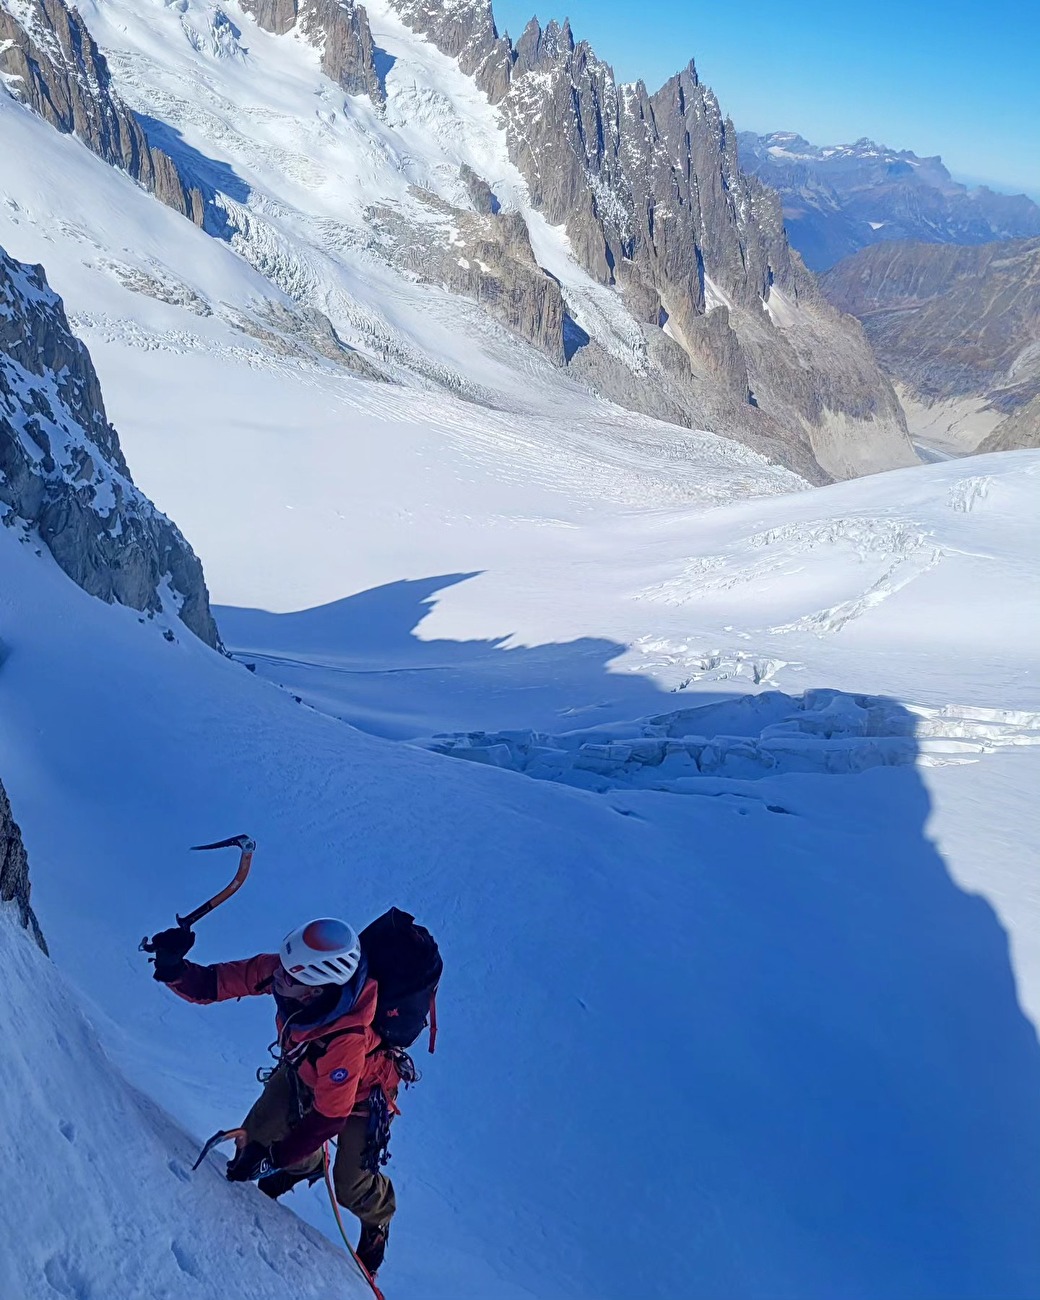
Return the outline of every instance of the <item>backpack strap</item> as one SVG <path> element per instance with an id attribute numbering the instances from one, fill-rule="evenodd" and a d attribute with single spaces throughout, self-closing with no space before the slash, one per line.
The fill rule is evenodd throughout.
<path id="1" fill-rule="evenodd" d="M 430 997 L 429 1010 L 429 1053 L 433 1054 L 435 1050 L 437 1035 L 437 1014 L 436 1003 L 437 989 L 436 985 Z"/>
<path id="2" fill-rule="evenodd" d="M 365 1034 L 367 1026 L 360 1025 L 338 1030 L 326 1035 L 309 1041 L 303 1054 L 306 1059 L 312 1064 L 316 1064 L 319 1059 L 326 1054 L 331 1043 L 335 1040 L 344 1036 L 355 1034 Z"/>

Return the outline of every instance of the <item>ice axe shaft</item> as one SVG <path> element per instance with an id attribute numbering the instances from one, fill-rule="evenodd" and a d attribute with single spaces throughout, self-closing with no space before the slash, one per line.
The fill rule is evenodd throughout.
<path id="1" fill-rule="evenodd" d="M 192 851 L 205 851 L 231 847 L 239 847 L 240 851 L 239 865 L 235 875 L 227 886 L 185 916 L 177 915 L 176 919 L 180 926 L 189 929 L 233 895 L 240 888 L 247 878 L 256 846 L 255 841 L 246 834 L 211 843 L 192 847 Z"/>
<path id="2" fill-rule="evenodd" d="M 191 930 L 195 923 L 207 915 L 233 895 L 247 879 L 256 845 L 255 841 L 247 835 L 241 835 L 212 843 L 193 847 L 193 851 L 201 851 L 232 847 L 239 847 L 240 857 L 236 874 L 227 886 L 191 912 L 184 916 L 177 914 L 176 919 L 177 923 L 182 929 Z M 140 951 L 151 953 L 155 952 L 155 947 L 146 935 L 139 946 Z"/>

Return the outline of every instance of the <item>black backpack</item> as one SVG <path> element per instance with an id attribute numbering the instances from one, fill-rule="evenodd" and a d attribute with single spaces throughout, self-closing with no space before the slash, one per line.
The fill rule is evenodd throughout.
<path id="1" fill-rule="evenodd" d="M 434 1052 L 436 1036 L 436 1015 L 435 998 L 443 967 L 437 943 L 425 928 L 415 923 L 413 915 L 392 907 L 360 933 L 361 948 L 367 962 L 369 976 L 378 982 L 378 1001 L 373 1027 L 390 1047 L 407 1048 L 414 1044 L 426 1025 L 430 1025 L 430 1052 Z"/>

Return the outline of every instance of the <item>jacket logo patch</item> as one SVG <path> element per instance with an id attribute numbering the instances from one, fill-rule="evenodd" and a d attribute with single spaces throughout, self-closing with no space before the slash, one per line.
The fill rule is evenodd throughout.
<path id="1" fill-rule="evenodd" d="M 329 1077 L 332 1082 L 337 1084 L 345 1082 L 349 1076 L 349 1071 L 344 1068 L 337 1068 L 331 1072 Z"/>

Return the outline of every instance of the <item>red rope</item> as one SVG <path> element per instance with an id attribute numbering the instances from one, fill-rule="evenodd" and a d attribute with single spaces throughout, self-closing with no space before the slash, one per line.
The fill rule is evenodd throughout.
<path id="1" fill-rule="evenodd" d="M 336 1198 L 330 1170 L 329 1145 L 326 1141 L 322 1147 L 323 1155 L 323 1170 L 325 1183 L 329 1194 L 330 1202 L 341 1236 L 352 1259 L 370 1286 L 377 1300 L 385 1300 L 374 1279 L 359 1258 L 347 1235 Z"/>

